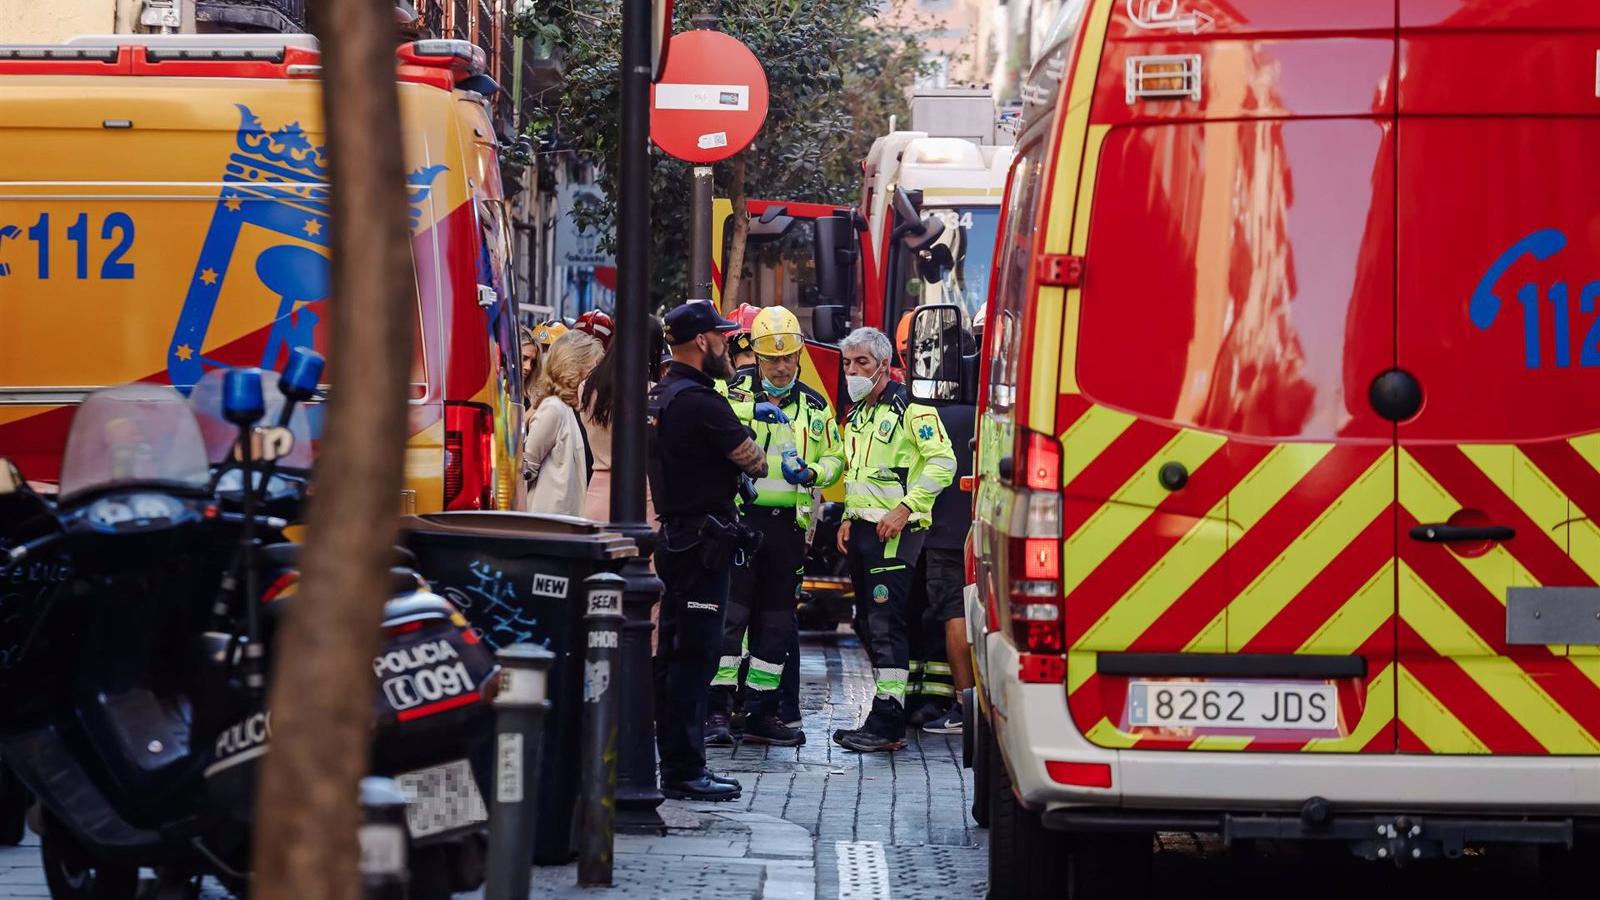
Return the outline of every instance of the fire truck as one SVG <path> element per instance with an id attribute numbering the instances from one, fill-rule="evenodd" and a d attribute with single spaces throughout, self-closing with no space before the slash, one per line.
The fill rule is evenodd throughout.
<path id="1" fill-rule="evenodd" d="M 894 336 L 903 317 L 923 304 L 959 304 L 969 324 L 980 312 L 990 279 L 1000 202 L 1011 157 L 1008 134 L 996 126 L 995 107 L 987 89 L 954 88 L 919 92 L 913 99 L 913 124 L 924 130 L 894 130 L 876 139 L 864 164 L 859 207 L 763 200 L 749 200 L 749 257 L 757 257 L 746 278 L 757 283 L 740 294 L 758 305 L 784 304 L 795 311 L 807 335 L 801 379 L 824 394 L 841 414 L 847 404 L 838 344 L 851 327 L 874 326 Z M 833 550 L 832 523 L 823 523 L 803 580 L 802 624 L 823 628 L 851 618 L 851 588 L 842 559 Z M 725 311 L 737 303 L 721 297 L 726 238 L 731 228 L 732 204 L 718 199 L 713 216 L 714 290 Z M 799 253 L 765 253 L 777 262 L 761 263 L 762 248 L 798 248 Z M 843 484 L 828 491 L 828 500 L 842 500 Z"/>
<path id="2" fill-rule="evenodd" d="M 919 309 L 912 331 L 942 341 L 910 377 L 914 396 L 971 391 L 981 402 L 969 616 L 979 681 L 968 727 L 982 819 L 990 824 L 991 897 L 1121 895 L 1138 887 L 1157 832 L 1213 832 L 1230 844 L 1282 839 L 1345 846 L 1361 857 L 1395 863 L 1537 847 L 1542 871 L 1580 884 L 1600 805 L 1600 418 L 1586 398 L 1600 392 L 1599 171 L 1585 150 L 1600 138 L 1600 6 L 1548 0 L 1346 0 L 1070 0 L 1026 86 L 1024 122 L 1006 192 L 978 383 L 964 384 L 948 306 Z"/>

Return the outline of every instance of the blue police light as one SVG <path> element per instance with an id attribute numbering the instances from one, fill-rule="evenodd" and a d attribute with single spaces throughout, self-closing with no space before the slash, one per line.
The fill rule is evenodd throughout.
<path id="1" fill-rule="evenodd" d="M 223 412 L 228 421 L 241 426 L 253 424 L 263 416 L 265 411 L 261 372 L 258 368 L 229 369 L 224 378 L 223 391 Z"/>
<path id="2" fill-rule="evenodd" d="M 301 402 L 311 399 L 315 395 L 325 364 L 325 357 L 309 347 L 301 346 L 292 349 L 279 381 L 279 388 L 284 395 L 292 401 Z"/>

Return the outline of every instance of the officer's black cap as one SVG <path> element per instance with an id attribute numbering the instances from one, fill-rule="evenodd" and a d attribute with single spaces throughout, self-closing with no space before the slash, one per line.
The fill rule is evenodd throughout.
<path id="1" fill-rule="evenodd" d="M 674 345 L 686 343 L 701 334 L 713 331 L 730 332 L 740 328 L 737 323 L 722 318 L 710 301 L 701 299 L 689 301 L 669 311 L 664 318 L 664 331 L 668 343 Z"/>

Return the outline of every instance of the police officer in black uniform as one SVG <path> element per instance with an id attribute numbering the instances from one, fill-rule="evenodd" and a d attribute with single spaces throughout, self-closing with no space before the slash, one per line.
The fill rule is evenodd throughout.
<path id="1" fill-rule="evenodd" d="M 717 665 L 729 588 L 729 572 L 745 531 L 739 522 L 734 503 L 741 475 L 757 478 L 767 475 L 767 457 L 713 385 L 713 379 L 733 377 L 725 335 L 739 326 L 721 317 L 707 300 L 692 300 L 668 312 L 663 322 L 673 361 L 649 395 L 650 471 L 653 496 L 662 527 L 654 561 L 665 586 L 655 660 L 657 738 L 664 795 L 672 799 L 731 800 L 741 796 L 739 782 L 714 775 L 705 765 L 704 738 L 709 685 Z"/>

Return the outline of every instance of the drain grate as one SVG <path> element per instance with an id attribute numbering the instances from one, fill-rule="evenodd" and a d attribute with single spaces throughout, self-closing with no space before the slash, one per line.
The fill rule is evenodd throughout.
<path id="1" fill-rule="evenodd" d="M 877 841 L 837 841 L 836 846 L 839 877 L 839 900 L 889 900 L 890 892 L 888 868 L 882 844 Z"/>
<path id="2" fill-rule="evenodd" d="M 903 845 L 887 848 L 886 853 L 890 882 L 895 892 L 904 897 L 981 897 L 987 885 L 987 851 L 982 847 L 962 846 Z"/>

